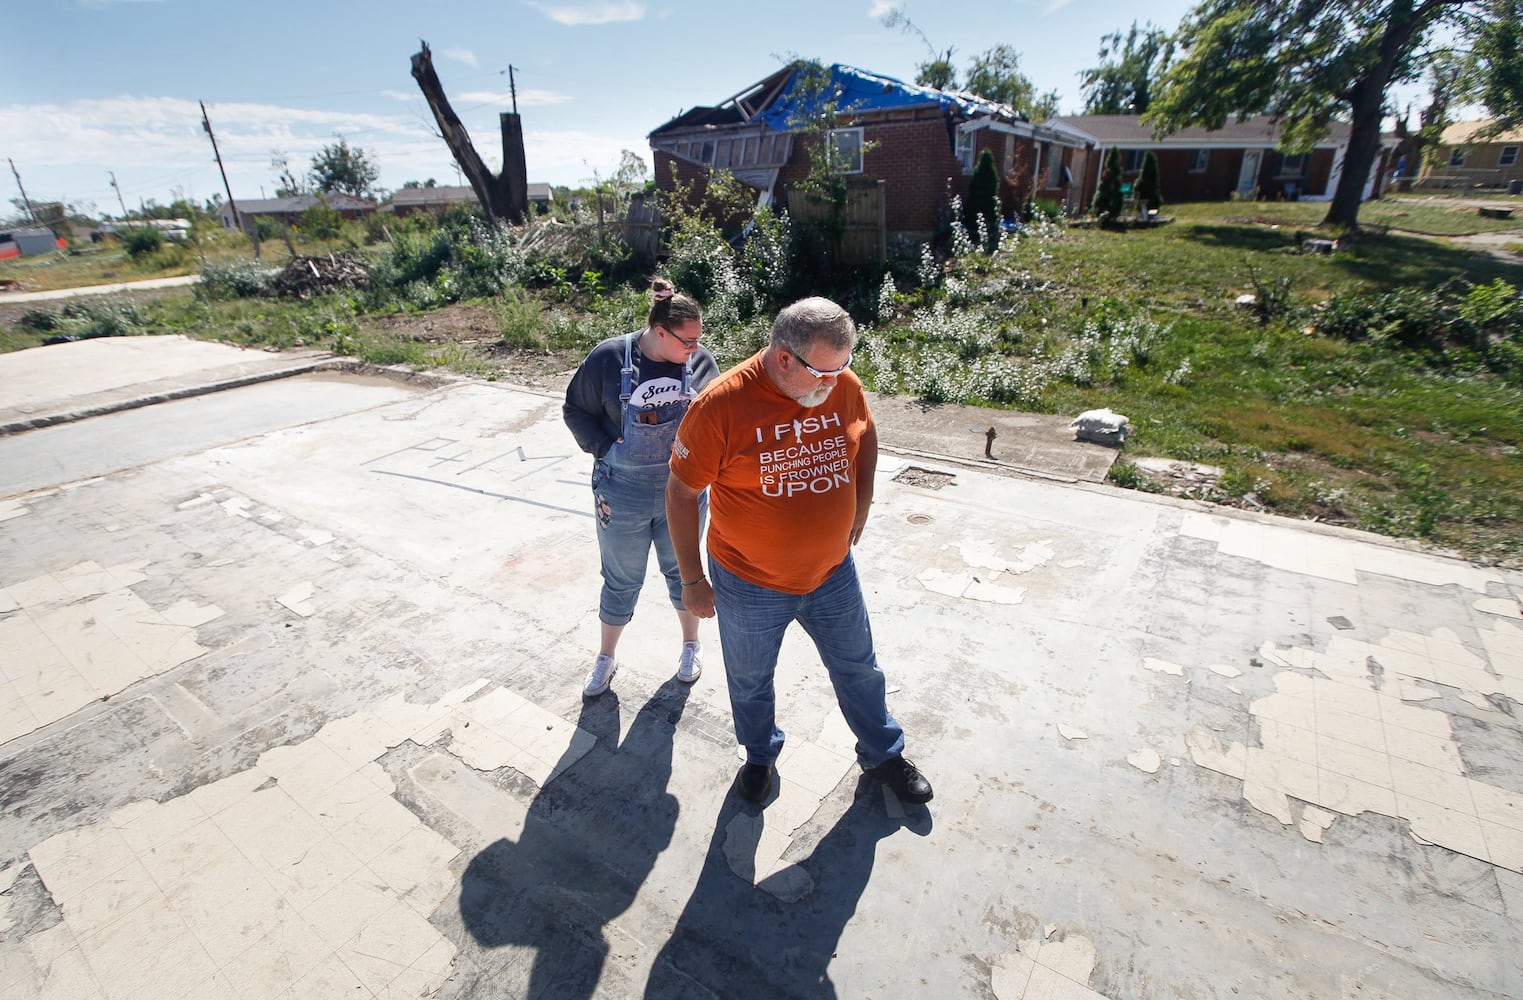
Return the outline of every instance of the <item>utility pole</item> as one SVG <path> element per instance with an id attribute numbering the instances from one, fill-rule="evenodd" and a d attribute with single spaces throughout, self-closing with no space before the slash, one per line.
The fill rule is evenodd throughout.
<path id="1" fill-rule="evenodd" d="M 516 87 L 514 75 L 514 68 L 511 64 L 508 68 L 508 72 L 510 79 L 510 93 L 512 104 L 513 114 L 517 115 L 518 111 L 516 103 Z"/>
<path id="2" fill-rule="evenodd" d="M 21 194 L 29 216 L 32 222 L 37 222 L 36 213 L 25 191 L 20 175 L 12 160 L 8 158 L 8 162 L 10 166 Z"/>
<path id="3" fill-rule="evenodd" d="M 199 102 L 203 116 L 203 127 L 210 138 L 228 198 L 228 202 L 235 229 L 242 230 L 241 222 L 220 155 L 212 128 L 204 106 L 204 101 Z"/>
<path id="4" fill-rule="evenodd" d="M 121 219 L 125 220 L 128 214 L 123 200 L 121 192 L 113 171 L 108 170 L 108 174 L 111 179 L 111 185 L 116 191 L 122 212 Z"/>

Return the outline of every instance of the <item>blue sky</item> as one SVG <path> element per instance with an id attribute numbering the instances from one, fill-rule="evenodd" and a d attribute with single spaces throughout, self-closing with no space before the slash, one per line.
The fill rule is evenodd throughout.
<path id="1" fill-rule="evenodd" d="M 32 200 L 65 200 L 101 215 L 120 213 L 108 172 L 114 172 L 126 205 L 181 196 L 201 201 L 223 190 L 196 102 L 205 101 L 237 199 L 273 196 L 277 150 L 301 173 L 316 150 L 340 134 L 378 162 L 384 188 L 433 177 L 441 184 L 457 183 L 457 173 L 409 71 L 409 58 L 426 39 L 447 92 L 485 159 L 496 169 L 501 157 L 496 114 L 509 108 L 507 67 L 514 66 L 530 181 L 578 185 L 612 173 L 624 148 L 649 157 L 645 134 L 688 107 L 719 102 L 776 70 L 792 55 L 851 65 L 908 80 L 929 53 L 920 37 L 881 24 L 886 0 L 784 0 L 746 5 L 680 0 L 507 0 L 503 2 L 283 0 L 7 0 L 0 10 L 0 35 L 10 40 L 0 103 L 0 154 L 12 160 Z M 1192 5 L 1188 0 L 1011 0 L 904 0 L 902 7 L 938 50 L 951 47 L 960 73 L 971 57 L 1002 42 L 1022 53 L 1022 68 L 1041 91 L 1059 90 L 1065 113 L 1082 107 L 1077 72 L 1095 64 L 1101 35 L 1137 21 L 1172 29 Z M 8 166 L 0 166 L 0 216 L 20 193 Z"/>

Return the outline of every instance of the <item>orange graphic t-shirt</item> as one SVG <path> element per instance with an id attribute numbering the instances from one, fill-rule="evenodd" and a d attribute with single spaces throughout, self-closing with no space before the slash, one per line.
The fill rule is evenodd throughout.
<path id="1" fill-rule="evenodd" d="M 709 489 L 708 551 L 723 567 L 748 582 L 785 593 L 802 594 L 816 589 L 848 555 L 857 501 L 857 459 L 860 440 L 871 424 L 871 415 L 859 380 L 852 371 L 843 372 L 825 403 L 808 409 L 779 390 L 765 371 L 759 353 L 714 380 L 691 405 L 679 429 L 670 465 L 672 473 L 693 490 Z"/>

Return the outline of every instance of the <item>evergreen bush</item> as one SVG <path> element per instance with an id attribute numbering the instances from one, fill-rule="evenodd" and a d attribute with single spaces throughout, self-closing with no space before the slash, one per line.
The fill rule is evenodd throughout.
<path id="1" fill-rule="evenodd" d="M 993 248 L 991 241 L 996 240 L 999 229 L 999 176 L 992 153 L 985 148 L 979 155 L 970 183 L 968 201 L 966 208 L 968 228 L 982 237 L 983 249 L 988 250 Z M 983 223 L 982 229 L 977 223 L 981 219 Z"/>
<path id="2" fill-rule="evenodd" d="M 1101 174 L 1098 187 L 1091 206 L 1091 212 L 1104 224 L 1109 224 L 1119 218 L 1123 208 L 1122 181 L 1122 164 L 1118 147 L 1113 146 L 1109 151 Z"/>
<path id="3" fill-rule="evenodd" d="M 1162 207 L 1161 186 L 1159 167 L 1155 154 L 1150 150 L 1145 153 L 1139 178 L 1135 188 L 1134 194 L 1139 205 L 1145 205 L 1147 209 L 1155 210 Z"/>

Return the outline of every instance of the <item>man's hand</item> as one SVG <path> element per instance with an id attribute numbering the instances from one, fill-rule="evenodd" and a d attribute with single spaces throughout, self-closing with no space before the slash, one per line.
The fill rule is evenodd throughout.
<path id="1" fill-rule="evenodd" d="M 859 504 L 850 533 L 850 541 L 852 545 L 857 544 L 861 537 L 870 511 L 870 501 L 866 504 Z"/>
<path id="2" fill-rule="evenodd" d="M 685 609 L 700 619 L 712 618 L 716 616 L 714 593 L 711 585 L 706 578 L 683 589 L 683 598 Z"/>

